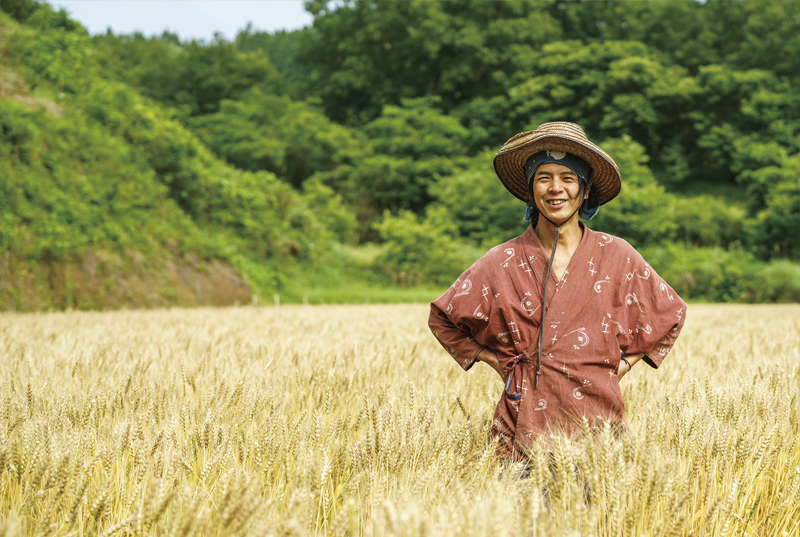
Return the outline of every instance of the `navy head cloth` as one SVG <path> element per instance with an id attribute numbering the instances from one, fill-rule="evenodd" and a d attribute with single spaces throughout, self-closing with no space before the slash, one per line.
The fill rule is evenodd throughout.
<path id="1" fill-rule="evenodd" d="M 566 166 L 574 171 L 579 177 L 581 184 L 581 190 L 580 195 L 582 196 L 590 185 L 591 175 L 591 167 L 582 159 L 574 155 L 557 151 L 542 151 L 531 156 L 528 160 L 526 166 L 526 177 L 529 184 L 536 170 L 543 164 L 552 162 Z M 591 220 L 599 211 L 599 206 L 596 194 L 590 190 L 589 198 L 582 202 L 579 212 L 579 217 L 586 220 Z M 525 220 L 535 222 L 534 218 L 538 217 L 538 209 L 530 199 L 526 204 Z"/>

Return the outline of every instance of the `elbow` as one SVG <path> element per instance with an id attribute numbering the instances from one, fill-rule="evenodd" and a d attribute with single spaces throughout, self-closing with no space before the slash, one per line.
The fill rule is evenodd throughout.
<path id="1" fill-rule="evenodd" d="M 443 314 L 439 309 L 432 305 L 428 321 L 428 326 L 431 331 L 436 338 L 439 339 L 439 333 L 442 327 L 445 322 L 449 322 L 446 317 L 442 318 Z"/>

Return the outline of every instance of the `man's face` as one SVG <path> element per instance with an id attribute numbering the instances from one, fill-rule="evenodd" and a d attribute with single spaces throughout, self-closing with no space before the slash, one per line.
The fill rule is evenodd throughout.
<path id="1" fill-rule="evenodd" d="M 580 193 L 580 180 L 576 172 L 566 166 L 551 162 L 539 166 L 534 175 L 532 187 L 534 202 L 540 212 L 553 222 L 559 225 L 568 219 L 578 208 L 584 199 L 588 198 L 588 192 L 581 198 Z"/>

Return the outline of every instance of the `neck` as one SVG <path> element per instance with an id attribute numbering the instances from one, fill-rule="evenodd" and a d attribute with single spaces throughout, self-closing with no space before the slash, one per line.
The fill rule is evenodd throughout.
<path id="1" fill-rule="evenodd" d="M 565 247 L 567 251 L 574 251 L 580 243 L 583 233 L 583 231 L 579 224 L 579 219 L 576 213 L 567 221 L 560 225 L 558 244 L 559 250 Z M 546 252 L 551 251 L 555 239 L 556 231 L 556 227 L 550 221 L 540 216 L 534 230 Z"/>

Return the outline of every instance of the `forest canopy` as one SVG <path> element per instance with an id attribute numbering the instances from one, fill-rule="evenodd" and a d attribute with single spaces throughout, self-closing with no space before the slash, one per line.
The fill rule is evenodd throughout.
<path id="1" fill-rule="evenodd" d="M 69 281 L 98 251 L 117 259 L 115 271 L 135 271 L 140 258 L 217 260 L 236 268 L 256 295 L 359 302 L 369 287 L 442 289 L 488 248 L 525 231 L 524 205 L 504 190 L 491 168 L 493 155 L 509 137 L 548 121 L 575 121 L 617 161 L 623 177 L 623 193 L 587 225 L 626 238 L 685 298 L 715 301 L 800 301 L 800 3 L 782 0 L 638 2 L 610 1 L 306 1 L 314 25 L 294 32 L 261 33 L 251 24 L 233 40 L 183 41 L 176 35 L 90 35 L 64 12 L 33 0 L 0 0 L 0 279 L 0 307 L 114 307 L 137 302 L 112 291 L 77 292 Z M 329 292 L 333 288 L 357 289 L 352 296 Z M 156 304 L 170 304 L 168 289 Z M 115 287 L 111 271 L 104 286 Z"/>

